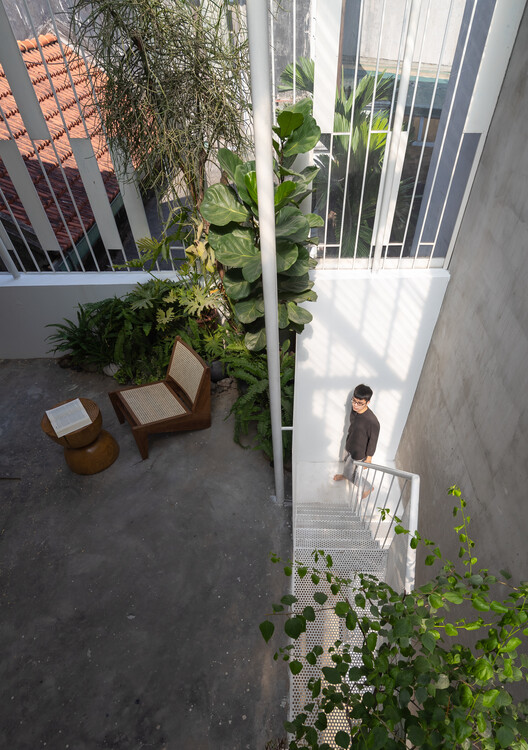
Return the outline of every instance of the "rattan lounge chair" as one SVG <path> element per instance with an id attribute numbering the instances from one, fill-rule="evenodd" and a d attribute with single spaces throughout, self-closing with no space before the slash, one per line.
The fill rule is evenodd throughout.
<path id="1" fill-rule="evenodd" d="M 184 343 L 180 337 L 176 337 L 168 369 L 164 380 L 146 385 L 129 387 L 110 392 L 109 397 L 120 422 L 128 421 L 143 459 L 148 458 L 148 434 L 195 430 L 208 428 L 211 423 L 210 381 L 210 369 L 197 353 Z"/>

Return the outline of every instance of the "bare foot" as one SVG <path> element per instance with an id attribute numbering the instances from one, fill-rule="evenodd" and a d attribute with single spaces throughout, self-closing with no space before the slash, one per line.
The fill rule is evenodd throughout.
<path id="1" fill-rule="evenodd" d="M 337 474 L 333 476 L 334 481 L 341 481 L 345 479 L 345 476 L 341 474 Z"/>

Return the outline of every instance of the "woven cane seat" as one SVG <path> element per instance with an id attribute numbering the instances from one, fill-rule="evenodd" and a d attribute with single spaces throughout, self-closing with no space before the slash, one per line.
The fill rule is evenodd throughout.
<path id="1" fill-rule="evenodd" d="M 121 397 L 127 404 L 136 418 L 139 424 L 147 424 L 161 420 L 182 415 L 186 413 L 186 409 L 164 382 L 160 382 L 133 389 L 121 391 Z"/>
<path id="2" fill-rule="evenodd" d="M 116 414 L 120 422 L 128 421 L 132 428 L 133 435 L 143 459 L 148 458 L 148 436 L 159 433 L 185 431 L 208 428 L 211 423 L 211 390 L 210 369 L 204 360 L 177 335 L 165 380 L 143 386 L 127 388 L 111 392 L 109 396 Z"/>

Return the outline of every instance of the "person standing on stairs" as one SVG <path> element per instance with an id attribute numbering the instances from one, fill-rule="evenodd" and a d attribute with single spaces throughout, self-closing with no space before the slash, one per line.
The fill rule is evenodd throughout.
<path id="1" fill-rule="evenodd" d="M 346 456 L 343 474 L 336 474 L 333 480 L 338 481 L 347 480 L 358 486 L 359 480 L 354 461 L 371 462 L 376 449 L 380 428 L 379 420 L 368 406 L 374 391 L 368 386 L 360 383 L 354 390 L 350 418 L 350 424 L 345 444 Z M 365 481 L 363 491 L 362 498 L 367 497 L 372 490 L 372 485 Z"/>

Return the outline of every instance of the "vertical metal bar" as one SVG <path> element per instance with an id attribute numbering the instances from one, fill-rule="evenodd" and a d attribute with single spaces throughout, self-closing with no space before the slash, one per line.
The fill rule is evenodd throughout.
<path id="1" fill-rule="evenodd" d="M 55 134 L 52 133 L 45 137 L 50 139 L 50 144 L 55 156 L 71 201 L 88 247 L 97 270 L 100 270 L 91 242 L 72 191 L 58 151 L 55 144 Z M 27 17 L 36 40 L 37 45 L 53 96 L 56 103 L 59 115 L 62 121 L 65 134 L 69 138 L 69 130 L 54 83 L 52 74 L 50 70 L 29 10 L 26 0 L 23 0 Z M 63 51 L 53 13 L 48 1 L 48 5 L 66 70 L 69 77 L 75 99 L 80 111 L 80 104 L 78 100 L 75 86 L 70 74 L 68 61 Z M 78 261 L 82 270 L 86 270 L 80 257 L 66 222 L 59 206 L 59 211 Z M 86 124 L 81 111 L 80 115 L 86 131 Z M 53 189 L 49 186 L 52 195 L 57 203 Z M 65 267 L 68 271 L 68 265 L 65 261 Z"/>
<path id="2" fill-rule="evenodd" d="M 396 171 L 396 165 L 399 154 L 405 108 L 410 79 L 412 61 L 421 3 L 421 0 L 411 0 L 411 8 L 405 43 L 404 55 L 392 130 L 393 134 L 391 141 L 387 165 L 386 177 L 383 192 L 381 199 L 380 215 L 373 259 L 373 270 L 378 270 L 381 263 L 382 248 L 385 231 L 385 223 L 388 213 L 391 196 L 393 192 L 393 184 Z"/>
<path id="3" fill-rule="evenodd" d="M 47 251 L 57 252 L 65 263 L 63 252 L 43 207 L 42 203 L 20 153 L 15 139 L 0 141 L 0 156 L 3 160 L 11 180 L 19 196 L 21 202 L 35 232 L 48 262 L 53 270 L 53 264 Z"/>
<path id="4" fill-rule="evenodd" d="M 296 30 L 297 12 L 296 0 L 293 0 L 292 14 L 293 34 L 292 33 L 293 39 L 292 57 L 293 67 L 293 102 L 295 103 L 297 98 L 296 89 L 296 81 L 297 59 L 297 39 Z"/>
<path id="5" fill-rule="evenodd" d="M 257 179 L 263 290 L 264 296 L 270 404 L 276 499 L 280 503 L 284 502 L 283 455 L 281 422 L 280 360 L 279 355 L 277 273 L 275 237 L 274 182 L 272 152 L 272 103 L 270 93 L 270 54 L 266 0 L 247 0 L 248 29 L 255 147 L 255 155 Z"/>
<path id="6" fill-rule="evenodd" d="M 17 219 L 14 215 L 6 197 L 2 189 L 0 187 L 0 196 L 3 201 L 7 211 L 27 251 L 29 256 L 33 262 L 36 271 L 39 271 L 39 267 L 34 257 L 30 247 Z M 13 251 L 23 271 L 26 272 L 26 269 L 16 250 L 13 245 Z M 7 244 L 5 236 L 4 239 L 4 244 Z M 5 233 L 5 230 L 2 225 L 2 229 Z"/>
<path id="7" fill-rule="evenodd" d="M 28 137 L 30 141 L 37 161 L 38 161 L 42 174 L 47 185 L 58 212 L 60 218 L 70 240 L 72 247 L 75 251 L 82 270 L 85 270 L 81 260 L 76 250 L 74 241 L 63 213 L 61 207 L 49 178 L 47 171 L 40 156 L 39 150 L 37 145 L 28 133 Z M 3 109 L 0 105 L 0 115 L 4 120 L 6 126 L 11 140 L 16 143 L 16 140 L 11 128 L 8 118 L 5 114 Z M 62 260 L 67 265 L 65 257 L 62 255 Z M 52 136 L 49 134 L 50 143 L 52 143 Z"/>
<path id="8" fill-rule="evenodd" d="M 402 250 L 400 256 L 401 259 L 407 238 L 416 192 L 419 182 L 419 178 L 421 167 L 425 153 L 426 144 L 430 126 L 436 93 L 440 77 L 441 67 L 444 54 L 453 7 L 454 0 L 451 0 L 450 4 L 442 41 L 442 46 L 440 51 L 434 84 L 425 127 L 422 133 L 422 145 L 416 171 L 416 177 L 413 188 L 410 204 L 409 214 L 407 219 L 402 242 Z"/>
<path id="9" fill-rule="evenodd" d="M 441 142 L 439 146 L 439 151 L 434 173 L 431 182 L 428 202 L 424 212 L 419 240 L 416 243 L 416 255 L 413 261 L 413 266 L 418 257 L 419 251 L 422 241 L 423 235 L 431 205 L 435 185 L 442 159 L 441 159 L 449 127 L 452 112 L 454 107 L 458 88 L 462 73 L 463 65 L 468 48 L 470 36 L 476 12 L 477 3 L 475 0 L 467 30 L 462 53 L 448 113 L 447 114 L 445 126 Z M 433 243 L 429 260 L 429 262 L 434 253 L 435 246 Z M 441 225 L 439 220 L 438 225 Z"/>
<path id="10" fill-rule="evenodd" d="M 389 487 L 386 494 L 386 497 L 389 498 L 391 493 L 395 478 L 395 475 L 392 475 L 392 476 Z M 377 538 L 379 530 L 381 525 L 382 519 L 381 514 L 379 519 L 374 538 Z M 380 489 L 381 487 L 381 482 L 380 484 Z"/>
<path id="11" fill-rule="evenodd" d="M 11 257 L 7 248 L 1 236 L 0 237 L 0 257 L 5 265 L 7 270 L 14 278 L 20 278 L 20 273 L 17 268 Z"/>
<path id="12" fill-rule="evenodd" d="M 378 41 L 375 76 L 375 83 L 370 111 L 368 133 L 368 138 L 364 164 L 361 190 L 359 202 L 358 215 L 356 231 L 356 235 L 354 243 L 354 264 L 356 260 L 360 230 L 360 225 L 363 208 L 363 203 L 368 167 L 368 155 L 371 137 L 373 132 L 372 125 L 374 113 L 374 109 L 377 78 L 379 70 L 379 64 L 385 14 L 385 0 L 382 7 L 382 14 L 380 30 Z M 356 62 L 353 93 L 353 105 L 347 157 L 347 165 L 344 191 L 346 196 L 348 186 L 348 181 L 352 142 L 354 115 L 355 99 L 357 87 L 357 70 L 360 52 L 360 45 L 362 25 L 363 1 L 360 7 L 360 11 L 358 35 L 358 42 L 356 54 Z M 345 215 L 345 203 L 343 206 L 341 230 L 341 238 L 343 235 L 343 231 Z M 341 256 L 342 242 L 340 242 L 339 259 Z"/>

